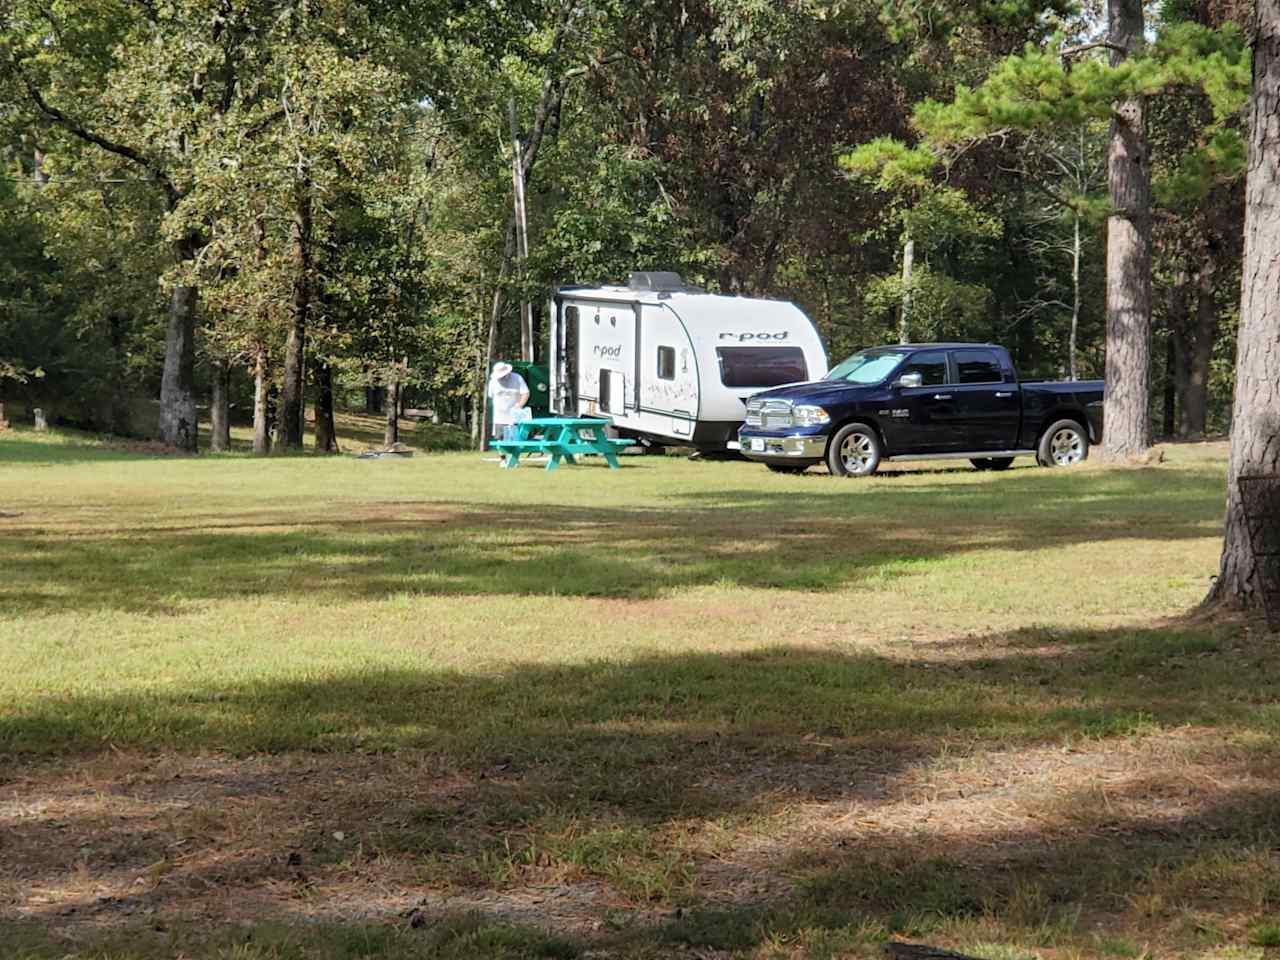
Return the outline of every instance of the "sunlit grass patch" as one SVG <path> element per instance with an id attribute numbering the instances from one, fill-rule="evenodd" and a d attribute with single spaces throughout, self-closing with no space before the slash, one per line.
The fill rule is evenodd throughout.
<path id="1" fill-rule="evenodd" d="M 1262 921 L 1251 926 L 1248 933 L 1248 939 L 1250 944 L 1261 947 L 1270 948 L 1280 947 L 1280 918 L 1272 920 Z"/>
<path id="2" fill-rule="evenodd" d="M 981 956 L 1154 955 L 1197 959 L 1265 949 L 1248 939 L 1275 917 L 1280 658 L 1275 643 L 1246 624 L 1181 620 L 1216 570 L 1223 461 L 1198 455 L 1141 470 L 897 470 L 865 482 L 775 476 L 753 465 L 628 456 L 622 468 L 500 471 L 474 454 L 450 453 L 389 462 L 336 458 L 158 457 L 140 450 L 20 432 L 0 442 L 0 781 L 22 804 L 0 805 L 0 901 L 22 912 L 10 940 L 38 957 L 241 957 L 666 956 L 682 947 L 736 958 L 873 956 L 888 936 L 912 936 Z M 197 939 L 224 923 L 253 937 Z M 158 918 L 170 939 L 145 933 Z"/>

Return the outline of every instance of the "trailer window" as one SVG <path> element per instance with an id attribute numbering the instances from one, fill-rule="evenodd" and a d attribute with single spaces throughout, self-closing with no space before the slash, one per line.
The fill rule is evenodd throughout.
<path id="1" fill-rule="evenodd" d="M 675 363 L 676 355 L 673 347 L 665 346 L 659 346 L 657 353 L 657 375 L 659 379 L 670 380 L 675 380 Z"/>
<path id="2" fill-rule="evenodd" d="M 808 376 L 803 350 L 797 347 L 723 347 L 717 349 L 722 384 L 727 387 L 770 387 L 807 380 Z"/>

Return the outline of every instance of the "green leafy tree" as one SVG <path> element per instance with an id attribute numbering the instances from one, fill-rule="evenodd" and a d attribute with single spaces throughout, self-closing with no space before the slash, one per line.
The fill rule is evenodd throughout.
<path id="1" fill-rule="evenodd" d="M 254 85 L 253 39 L 272 13 L 271 4 L 224 5 L 207 0 L 180 0 L 160 5 L 58 0 L 49 4 L 18 1 L 6 6 L 0 25 L 0 68 L 24 94 L 33 121 L 47 128 L 50 152 L 87 151 L 107 164 L 124 162 L 156 188 L 164 204 L 163 234 L 170 246 L 173 268 L 166 280 L 171 289 L 160 396 L 160 437 L 176 447 L 193 451 L 196 445 L 195 338 L 198 293 L 192 268 L 206 242 L 204 213 L 190 199 L 202 150 L 217 139 L 215 134 L 231 115 L 260 110 Z"/>

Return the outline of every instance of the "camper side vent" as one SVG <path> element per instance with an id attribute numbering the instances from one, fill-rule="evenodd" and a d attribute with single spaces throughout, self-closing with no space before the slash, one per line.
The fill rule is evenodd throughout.
<path id="1" fill-rule="evenodd" d="M 666 271 L 631 272 L 629 283 L 629 289 L 637 291 L 666 292 L 683 292 L 690 289 L 678 273 Z"/>

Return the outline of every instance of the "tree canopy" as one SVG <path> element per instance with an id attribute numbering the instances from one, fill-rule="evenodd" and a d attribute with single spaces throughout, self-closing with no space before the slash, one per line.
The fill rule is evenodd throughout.
<path id="1" fill-rule="evenodd" d="M 581 4 L 558 0 L 404 3 L 381 0 L 13 1 L 0 16 L 0 135 L 7 179 L 0 183 L 0 392 L 101 431 L 154 435 L 191 450 L 208 402 L 256 415 L 263 448 L 300 446 L 305 407 L 333 388 L 341 403 L 372 402 L 385 392 L 474 429 L 488 360 L 521 352 L 521 303 L 543 304 L 556 283 L 617 281 L 636 269 L 671 268 L 713 291 L 794 299 L 816 320 L 833 355 L 901 336 L 1001 340 L 1029 375 L 1100 375 L 1105 348 L 1102 147 L 1118 101 L 1135 97 L 1150 105 L 1157 275 L 1173 277 L 1178 296 L 1154 298 L 1156 341 L 1177 354 L 1173 374 L 1157 373 L 1150 409 L 1167 393 L 1200 432 L 1223 420 L 1230 384 L 1212 366 L 1232 342 L 1228 288 L 1240 269 L 1230 221 L 1239 219 L 1249 55 L 1245 35 L 1213 5 L 1166 3 L 1140 50 L 1116 63 L 1093 15 L 1066 2 L 886 4 L 873 0 L 651 0 Z M 513 163 L 527 192 L 527 259 L 513 212 Z M 534 352 L 542 359 L 544 330 L 535 307 Z"/>

